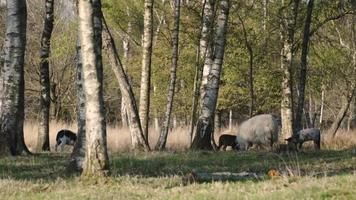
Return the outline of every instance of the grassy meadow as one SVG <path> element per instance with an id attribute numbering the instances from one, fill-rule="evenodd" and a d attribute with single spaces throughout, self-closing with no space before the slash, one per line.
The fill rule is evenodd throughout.
<path id="1" fill-rule="evenodd" d="M 222 152 L 199 152 L 185 151 L 189 143 L 189 137 L 185 128 L 174 129 L 168 141 L 169 151 L 141 153 L 129 151 L 130 139 L 127 130 L 108 127 L 108 142 L 111 167 L 111 175 L 107 178 L 83 180 L 79 177 L 66 175 L 65 170 L 68 159 L 70 148 L 64 153 L 41 153 L 35 156 L 23 157 L 8 157 L 0 159 L 0 199 L 356 199 L 356 133 L 340 132 L 336 140 L 324 135 L 323 139 L 322 150 L 316 151 L 308 147 L 297 154 L 277 154 L 272 152 L 260 151 L 236 152 L 232 151 Z M 190 172 L 199 173 L 228 172 L 238 173 L 243 172 L 252 172 L 258 175 L 258 178 L 240 181 L 207 181 L 185 184 L 183 177 Z M 27 123 L 25 128 L 26 142 L 31 149 L 35 146 L 36 125 Z M 57 124 L 51 124 L 51 142 L 53 143 L 56 131 L 64 127 L 75 131 L 76 127 Z M 278 176 L 270 177 L 266 174 L 273 168 L 279 172 Z M 151 135 L 151 145 L 153 145 L 157 135 Z"/>

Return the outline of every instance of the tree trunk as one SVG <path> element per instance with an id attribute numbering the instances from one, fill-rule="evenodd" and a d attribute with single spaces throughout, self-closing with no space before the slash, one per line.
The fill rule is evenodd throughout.
<path id="1" fill-rule="evenodd" d="M 83 70 L 81 54 L 81 47 L 79 38 L 78 37 L 76 52 L 77 53 L 76 58 L 77 63 L 76 74 L 77 96 L 77 123 L 78 129 L 77 136 L 77 140 L 74 146 L 73 151 L 70 158 L 70 162 L 67 168 L 70 172 L 82 172 L 84 165 L 85 155 L 86 149 L 86 145 L 85 122 L 85 95 L 83 85 L 84 84 L 83 79 Z"/>
<path id="2" fill-rule="evenodd" d="M 180 11 L 180 0 L 175 0 L 174 3 L 174 27 L 172 33 L 172 61 L 170 75 L 170 80 L 167 98 L 167 101 L 165 117 L 158 141 L 155 147 L 156 150 L 164 150 L 166 145 L 169 128 L 171 115 L 172 111 L 176 82 L 176 74 L 178 63 L 179 38 L 179 33 Z"/>
<path id="3" fill-rule="evenodd" d="M 112 69 L 118 81 L 120 86 L 120 90 L 126 104 L 125 106 L 128 110 L 128 122 L 131 136 L 132 148 L 134 150 L 143 150 L 148 151 L 149 149 L 148 140 L 145 139 L 143 133 L 141 126 L 140 120 L 136 103 L 132 88 L 130 84 L 127 76 L 118 55 L 114 41 L 114 40 L 109 30 L 104 19 L 104 38 L 105 48 L 107 49 L 109 61 L 112 67 Z"/>
<path id="4" fill-rule="evenodd" d="M 352 77 L 350 81 L 350 90 L 347 95 L 345 104 L 343 105 L 338 114 L 329 131 L 329 133 L 333 135 L 333 137 L 335 137 L 338 129 L 340 126 L 346 114 L 355 95 L 356 91 L 356 79 L 354 78 L 356 74 L 356 25 L 355 27 L 356 17 L 352 15 L 351 23 L 349 20 L 348 24 L 351 29 L 351 45 L 349 46 L 344 43 L 339 32 L 338 33 L 339 35 L 340 45 L 351 51 L 352 57 L 352 64 L 353 70 L 351 76 Z"/>
<path id="5" fill-rule="evenodd" d="M 196 68 L 194 80 L 193 96 L 192 107 L 190 127 L 190 141 L 192 142 L 193 138 L 194 128 L 196 125 L 197 108 L 198 108 L 200 93 L 201 83 L 202 85 L 203 68 L 206 57 L 211 57 L 210 52 L 207 56 L 207 49 L 209 49 L 211 45 L 211 40 L 213 36 L 213 31 L 215 11 L 214 12 L 215 0 L 203 0 L 203 7 L 201 17 L 202 15 L 201 22 L 201 28 L 199 36 L 199 44 L 197 48 L 196 63 Z"/>
<path id="6" fill-rule="evenodd" d="M 232 131 L 232 118 L 233 114 L 231 109 L 230 108 L 229 115 L 229 131 Z"/>
<path id="7" fill-rule="evenodd" d="M 127 32 L 126 32 L 122 42 L 123 44 L 124 55 L 123 53 L 124 60 L 123 67 L 126 72 L 127 72 L 127 68 L 129 63 L 130 51 L 131 50 L 130 35 L 132 31 L 132 26 L 130 21 L 129 20 L 128 25 Z M 121 117 L 122 125 L 123 127 L 127 127 L 129 126 L 128 121 L 128 111 L 125 105 L 126 105 L 124 98 L 121 95 Z M 128 17 L 130 17 L 129 9 L 127 8 Z"/>
<path id="8" fill-rule="evenodd" d="M 302 117 L 304 105 L 305 97 L 305 89 L 307 81 L 307 61 L 310 37 L 310 28 L 312 21 L 312 15 L 314 3 L 314 0 L 309 0 L 307 8 L 307 15 L 305 21 L 303 35 L 302 48 L 301 59 L 299 79 L 299 84 L 298 89 L 299 93 L 296 112 L 295 125 L 295 130 L 298 131 L 302 129 Z"/>
<path id="9" fill-rule="evenodd" d="M 152 44 L 153 34 L 153 8 L 154 0 L 145 0 L 144 5 L 144 25 L 143 44 L 143 48 L 142 67 L 140 95 L 139 114 L 141 122 L 142 128 L 143 133 L 146 141 L 148 141 L 148 129 L 149 117 L 150 95 L 151 69 Z"/>
<path id="10" fill-rule="evenodd" d="M 349 113 L 348 126 L 348 131 L 351 131 L 356 128 L 356 114 L 355 116 L 356 110 L 356 98 L 354 97 L 350 105 Z"/>
<path id="11" fill-rule="evenodd" d="M 79 0 L 78 6 L 79 14 L 79 32 L 81 44 L 81 54 L 83 66 L 83 77 L 86 105 L 85 113 L 86 141 L 86 151 L 85 162 L 82 175 L 87 177 L 94 176 L 104 176 L 108 174 L 109 168 L 109 161 L 107 152 L 106 135 L 106 127 L 104 113 L 103 90 L 102 84 L 103 78 L 103 74 L 101 54 L 101 29 L 101 4 L 100 0 L 95 0 L 91 1 L 85 0 Z"/>
<path id="12" fill-rule="evenodd" d="M 320 114 L 319 123 L 320 125 L 319 126 L 321 130 L 323 128 L 323 124 L 324 110 L 325 93 L 325 87 L 326 86 L 322 85 L 321 98 Z"/>
<path id="13" fill-rule="evenodd" d="M 249 56 L 249 76 L 250 102 L 249 114 L 250 118 L 253 116 L 255 98 L 254 97 L 254 90 L 253 67 L 254 55 L 253 50 L 250 42 L 248 39 L 247 32 L 245 27 L 244 22 L 240 16 L 239 14 L 238 17 L 241 23 L 243 31 L 245 45 L 247 49 Z"/>
<path id="14" fill-rule="evenodd" d="M 329 134 L 332 134 L 334 138 L 336 135 L 337 131 L 339 128 L 348 110 L 353 97 L 355 92 L 355 86 L 353 86 L 352 90 L 347 98 L 345 103 L 341 108 L 339 112 L 336 117 L 336 118 L 331 126 L 330 131 L 329 129 Z"/>
<path id="15" fill-rule="evenodd" d="M 212 134 L 214 130 L 214 115 L 217 103 L 218 93 L 219 87 L 220 77 L 225 49 L 227 27 L 228 17 L 230 5 L 230 0 L 220 0 L 220 12 L 218 18 L 216 31 L 216 35 L 214 41 L 214 61 L 212 65 L 208 80 L 208 82 L 204 88 L 204 93 L 201 97 L 202 106 L 201 113 L 198 119 L 197 125 L 196 132 L 191 148 L 196 150 L 201 149 L 212 150 L 213 148 L 211 142 Z"/>
<path id="16" fill-rule="evenodd" d="M 7 12 L 5 40 L 4 49 L 5 53 L 4 60 L 4 65 L 2 69 L 2 90 L 0 100 L 1 98 L 0 129 L 1 144 L 2 148 L 0 154 L 9 154 L 9 149 L 12 155 L 26 155 L 30 153 L 25 144 L 24 139 L 23 127 L 24 119 L 24 61 L 26 45 L 26 35 L 27 17 L 26 0 L 13 0 L 11 1 L 7 1 Z M 11 147 L 7 150 L 6 146 Z M 7 138 L 7 143 L 5 139 L 5 138 Z"/>
<path id="17" fill-rule="evenodd" d="M 216 110 L 215 112 L 214 123 L 214 127 L 215 125 L 214 130 L 218 133 L 220 133 L 221 129 L 221 112 L 220 110 Z"/>
<path id="18" fill-rule="evenodd" d="M 281 24 L 281 37 L 283 44 L 281 51 L 281 67 L 283 71 L 282 91 L 281 112 L 281 120 L 282 124 L 281 133 L 281 141 L 284 141 L 284 139 L 289 138 L 293 133 L 294 120 L 293 117 L 293 85 L 292 80 L 293 70 L 292 72 L 293 62 L 292 64 L 294 54 L 293 50 L 294 36 L 294 31 L 298 12 L 299 0 L 291 0 L 291 9 L 287 6 L 284 11 L 283 18 Z M 289 5 L 288 2 L 286 5 Z"/>
<path id="19" fill-rule="evenodd" d="M 49 64 L 48 59 L 50 55 L 50 42 L 52 34 L 54 17 L 53 12 L 54 8 L 54 0 L 45 0 L 45 10 L 46 14 L 45 16 L 44 27 L 41 38 L 40 65 L 40 78 L 41 92 L 40 99 L 41 97 L 40 104 L 40 120 L 38 137 L 37 148 L 39 150 L 46 151 L 50 151 L 49 134 L 49 127 L 50 105 L 51 102 L 50 97 L 50 87 L 49 68 Z"/>

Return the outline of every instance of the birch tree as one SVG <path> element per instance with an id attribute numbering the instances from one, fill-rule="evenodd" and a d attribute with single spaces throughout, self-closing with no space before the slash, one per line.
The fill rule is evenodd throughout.
<path id="1" fill-rule="evenodd" d="M 104 40 L 105 47 L 107 50 L 107 54 L 113 71 L 119 83 L 121 93 L 127 109 L 128 121 L 131 136 L 132 148 L 134 150 L 142 150 L 149 151 L 150 149 L 148 144 L 148 140 L 144 138 L 143 132 L 140 121 L 138 110 L 135 99 L 134 94 L 127 75 L 125 71 L 122 63 L 119 58 L 118 54 L 114 40 L 106 23 L 104 17 L 104 28 L 105 32 L 103 36 Z"/>
<path id="2" fill-rule="evenodd" d="M 292 81 L 293 71 L 293 58 L 294 54 L 293 49 L 294 37 L 296 22 L 298 11 L 299 4 L 300 0 L 288 0 L 287 3 L 283 4 L 283 14 L 281 24 L 281 38 L 282 42 L 281 57 L 281 68 L 283 72 L 282 90 L 281 113 L 281 118 L 282 126 L 281 131 L 282 139 L 290 137 L 293 133 L 294 124 L 293 107 L 293 85 Z M 284 0 L 281 1 L 284 3 Z"/>
<path id="3" fill-rule="evenodd" d="M 296 112 L 295 127 L 297 131 L 301 129 L 302 129 L 302 117 L 305 99 L 305 88 L 307 80 L 307 60 L 309 47 L 310 35 L 310 29 L 312 21 L 312 15 L 314 3 L 314 0 L 309 0 L 307 7 L 307 13 L 304 26 L 303 37 L 302 46 L 301 59 L 299 76 L 299 84 L 298 89 L 299 93 Z"/>
<path id="4" fill-rule="evenodd" d="M 91 1 L 87 0 L 79 0 L 78 6 L 79 26 L 79 32 L 81 44 L 81 52 L 83 67 L 83 76 L 86 108 L 85 111 L 86 145 L 85 161 L 82 176 L 100 176 L 107 175 L 109 168 L 109 163 L 107 151 L 106 134 L 106 127 L 104 115 L 103 92 L 102 84 L 103 78 L 103 72 L 101 62 L 101 4 L 100 0 L 95 0 Z"/>
<path id="5" fill-rule="evenodd" d="M 143 47 L 142 65 L 141 78 L 140 99 L 139 110 L 139 114 L 141 122 L 143 133 L 147 141 L 148 139 L 148 127 L 149 117 L 150 95 L 151 73 L 151 64 L 152 50 L 153 28 L 153 8 L 154 0 L 145 0 L 144 5 L 144 22 Z"/>
<path id="6" fill-rule="evenodd" d="M 211 41 L 213 33 L 214 19 L 214 12 L 215 0 L 203 0 L 203 6 L 201 20 L 201 28 L 199 36 L 199 44 L 197 48 L 196 63 L 196 67 L 194 81 L 192 108 L 191 116 L 190 133 L 190 139 L 192 142 L 193 136 L 194 128 L 196 124 L 196 120 L 198 104 L 199 102 L 201 82 L 202 81 L 204 61 L 205 61 L 206 57 L 209 57 L 209 61 L 211 61 L 211 51 L 210 49 L 211 45 Z M 208 49 L 209 49 L 209 53 L 207 53 Z"/>
<path id="7" fill-rule="evenodd" d="M 1 105 L 0 114 L 0 124 L 1 150 L 0 155 L 4 154 L 21 155 L 26 155 L 30 153 L 25 144 L 24 139 L 23 127 L 24 121 L 24 61 L 26 45 L 26 37 L 27 15 L 26 0 L 12 0 L 6 2 L 7 13 L 6 22 L 6 27 L 4 49 L 4 65 L 1 74 L 2 76 L 0 85 L 2 85 L 2 90 L 0 94 Z M 7 145 L 9 149 L 6 148 Z"/>
<path id="8" fill-rule="evenodd" d="M 46 151 L 50 151 L 49 134 L 49 128 L 50 106 L 50 87 L 49 68 L 49 64 L 48 59 L 50 55 L 50 42 L 52 34 L 54 17 L 53 13 L 54 7 L 54 0 L 45 0 L 45 15 L 44 26 L 41 38 L 40 63 L 40 82 L 41 88 L 40 111 L 40 115 L 39 120 L 40 120 L 37 147 L 38 150 Z"/>
<path id="9" fill-rule="evenodd" d="M 124 60 L 123 65 L 124 70 L 127 71 L 128 66 L 129 62 L 131 48 L 130 35 L 132 32 L 132 25 L 130 20 L 129 20 L 127 25 L 127 29 L 126 33 L 124 33 L 122 41 L 123 52 L 124 50 L 123 56 Z M 128 110 L 125 105 L 126 105 L 125 101 L 123 97 L 121 97 L 121 116 L 122 126 L 127 127 L 129 126 L 128 121 Z M 127 12 L 127 16 L 130 17 L 130 12 L 128 7 L 126 8 Z"/>
<path id="10" fill-rule="evenodd" d="M 355 80 L 356 72 L 356 24 L 355 26 L 356 21 L 356 17 L 352 15 L 352 19 L 346 20 L 347 26 L 345 27 L 350 27 L 350 39 L 348 43 L 343 37 L 338 28 L 336 26 L 336 31 L 338 34 L 340 46 L 341 46 L 349 51 L 352 57 L 351 65 L 352 69 L 351 78 L 348 85 L 348 90 L 346 96 L 346 100 L 339 111 L 334 121 L 329 130 L 329 133 L 333 135 L 334 138 L 341 124 L 349 109 L 353 99 L 356 93 L 356 78 Z"/>
<path id="11" fill-rule="evenodd" d="M 168 90 L 167 101 L 165 116 L 165 117 L 158 141 L 155 147 L 156 150 L 161 150 L 165 149 L 168 134 L 171 116 L 172 110 L 175 91 L 176 81 L 176 74 L 178 63 L 178 57 L 179 33 L 180 11 L 180 0 L 174 0 L 174 27 L 172 31 L 172 60 L 170 74 L 170 81 Z"/>
<path id="12" fill-rule="evenodd" d="M 218 94 L 219 88 L 220 76 L 222 68 L 223 61 L 225 49 L 227 26 L 228 18 L 230 6 L 230 0 L 220 0 L 220 11 L 218 16 L 217 23 L 216 32 L 214 40 L 214 59 L 212 63 L 211 68 L 206 86 L 203 88 L 204 92 L 201 96 L 201 113 L 199 117 L 197 122 L 197 126 L 195 136 L 191 148 L 194 149 L 205 149 L 210 150 L 213 148 L 211 143 L 211 139 L 214 128 L 214 115 L 217 103 Z M 210 61 L 206 59 L 204 63 L 209 64 Z"/>
<path id="13" fill-rule="evenodd" d="M 84 84 L 83 79 L 83 70 L 81 54 L 81 49 L 80 40 L 78 36 L 76 51 L 77 55 L 76 56 L 76 63 L 77 61 L 76 70 L 76 75 L 77 97 L 77 124 L 78 128 L 77 135 L 77 140 L 74 146 L 73 151 L 70 158 L 70 162 L 67 169 L 72 172 L 82 171 L 84 166 L 86 146 L 85 127 L 85 97 L 83 85 Z"/>

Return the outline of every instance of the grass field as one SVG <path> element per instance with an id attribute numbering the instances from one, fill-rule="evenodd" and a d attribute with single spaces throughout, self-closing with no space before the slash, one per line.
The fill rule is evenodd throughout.
<path id="1" fill-rule="evenodd" d="M 228 152 L 183 152 L 117 153 L 110 155 L 111 169 L 111 176 L 107 178 L 83 180 L 79 177 L 69 177 L 65 175 L 65 170 L 68 154 L 59 154 L 51 153 L 28 157 L 11 157 L 0 159 L 0 199 L 324 199 L 328 198 L 345 199 L 356 199 L 356 150 L 339 151 L 331 150 L 313 151 L 313 150 L 302 152 L 297 155 L 278 155 L 273 153 L 249 151 L 244 153 Z M 184 185 L 181 177 L 190 172 L 255 172 L 262 178 L 245 181 L 211 181 L 195 183 Z M 273 178 L 267 177 L 267 171 L 274 168 L 279 171 L 281 175 Z"/>
<path id="2" fill-rule="evenodd" d="M 175 129 L 169 136 L 168 141 L 169 152 L 161 152 L 138 153 L 129 151 L 130 141 L 128 130 L 114 127 L 108 127 L 108 140 L 111 168 L 111 174 L 108 178 L 92 179 L 85 179 L 75 176 L 67 176 L 65 171 L 68 160 L 70 148 L 67 148 L 67 153 L 40 153 L 35 156 L 23 157 L 8 157 L 0 159 L 0 199 L 133 199 L 285 199 L 356 199 L 356 132 L 340 132 L 337 138 L 332 138 L 326 135 L 322 136 L 322 150 L 316 151 L 310 148 L 296 154 L 277 154 L 265 151 L 229 152 L 194 152 L 186 150 L 189 144 L 189 136 L 186 128 Z M 184 177 L 191 172 L 196 173 L 208 173 L 225 172 L 238 173 L 242 172 L 255 173 L 258 178 L 239 181 L 215 181 L 207 180 L 185 184 Z M 33 150 L 35 146 L 37 129 L 34 124 L 27 123 L 25 127 L 25 139 L 28 146 Z M 76 127 L 63 124 L 51 124 L 51 144 L 53 145 L 55 135 L 58 130 L 65 128 L 75 131 Z M 280 175 L 273 177 L 268 177 L 268 171 L 272 169 L 277 170 Z M 158 135 L 152 134 L 150 140 L 152 147 Z"/>

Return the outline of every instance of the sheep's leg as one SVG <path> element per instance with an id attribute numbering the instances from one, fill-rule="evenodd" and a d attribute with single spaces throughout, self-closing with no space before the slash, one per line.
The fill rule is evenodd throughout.
<path id="1" fill-rule="evenodd" d="M 300 142 L 299 145 L 299 149 L 302 149 L 303 142 Z"/>
<path id="2" fill-rule="evenodd" d="M 318 141 L 314 141 L 314 145 L 315 149 L 318 149 L 319 151 L 320 147 L 320 140 L 316 140 Z"/>
<path id="3" fill-rule="evenodd" d="M 223 151 L 226 151 L 227 145 L 223 145 Z"/>

